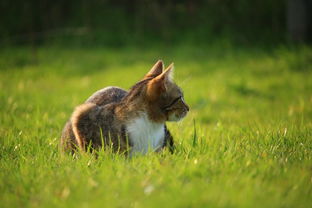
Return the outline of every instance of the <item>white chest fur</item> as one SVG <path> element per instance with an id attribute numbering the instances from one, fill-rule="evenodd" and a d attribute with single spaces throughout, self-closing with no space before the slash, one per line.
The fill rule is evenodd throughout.
<path id="1" fill-rule="evenodd" d="M 149 120 L 146 114 L 141 114 L 141 116 L 137 118 L 136 118 L 130 122 L 129 123 L 126 128 L 129 135 L 129 138 L 132 144 L 131 155 L 135 154 L 136 153 L 141 153 L 145 154 L 146 153 L 150 150 L 154 151 L 161 147 L 164 141 L 165 132 L 164 128 L 164 124 L 156 123 Z"/>

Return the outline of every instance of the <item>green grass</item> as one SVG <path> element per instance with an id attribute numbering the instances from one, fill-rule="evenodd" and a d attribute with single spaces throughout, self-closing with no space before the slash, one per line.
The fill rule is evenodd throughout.
<path id="1" fill-rule="evenodd" d="M 307 46 L 288 47 L 282 46 L 270 49 L 232 47 L 225 44 L 212 46 L 177 46 L 149 48 L 125 48 L 121 49 L 97 48 L 75 48 L 41 47 L 34 54 L 28 47 L 0 49 L 0 207 L 215 207 L 311 207 L 312 203 L 312 48 Z M 175 80 L 183 88 L 186 102 L 192 107 L 189 114 L 181 123 L 170 123 L 169 127 L 175 138 L 177 149 L 173 155 L 167 152 L 129 159 L 102 151 L 97 160 L 92 155 L 75 158 L 68 155 L 61 155 L 58 148 L 60 133 L 64 124 L 69 117 L 74 107 L 82 102 L 95 91 L 106 86 L 113 85 L 128 88 L 142 77 L 158 58 L 164 59 L 165 63 L 175 62 Z"/>

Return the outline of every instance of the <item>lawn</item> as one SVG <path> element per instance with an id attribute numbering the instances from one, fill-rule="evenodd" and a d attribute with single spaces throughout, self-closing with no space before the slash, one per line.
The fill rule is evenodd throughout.
<path id="1" fill-rule="evenodd" d="M 312 48 L 308 46 L 289 46 L 281 45 L 267 49 L 256 47 L 235 47 L 228 44 L 214 44 L 198 46 L 152 46 L 148 48 L 127 47 L 116 49 L 101 47 L 87 48 L 42 46 L 33 51 L 30 47 L 0 48 L 0 207 L 175 207 L 312 207 Z M 187 117 L 179 123 L 167 123 L 174 137 L 176 145 L 176 153 L 170 154 L 167 150 L 160 154 L 152 153 L 130 159 L 107 152 L 100 152 L 97 159 L 91 155 L 82 155 L 77 158 L 69 155 L 62 155 L 59 150 L 59 139 L 63 125 L 70 116 L 75 106 L 82 103 L 95 91 L 109 85 L 119 86 L 127 89 L 143 77 L 156 60 L 162 58 L 166 65 L 175 62 L 175 79 L 184 91 L 186 101 L 191 109 Z"/>

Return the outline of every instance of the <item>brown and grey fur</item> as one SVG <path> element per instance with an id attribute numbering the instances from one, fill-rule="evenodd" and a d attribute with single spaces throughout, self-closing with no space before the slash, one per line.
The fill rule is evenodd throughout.
<path id="1" fill-rule="evenodd" d="M 164 123 L 173 118 L 180 119 L 185 116 L 188 110 L 188 106 L 183 102 L 183 95 L 179 87 L 170 80 L 170 76 L 173 66 L 169 66 L 167 70 L 164 70 L 162 61 L 158 61 L 150 71 L 143 79 L 132 87 L 128 92 L 118 87 L 113 87 L 105 88 L 95 93 L 83 104 L 77 107 L 72 115 L 71 119 L 66 124 L 63 131 L 61 139 L 61 145 L 63 150 L 67 150 L 74 151 L 77 147 L 84 152 L 89 145 L 93 149 L 97 149 L 111 145 L 115 152 L 127 152 L 128 148 L 132 146 L 132 142 L 128 134 L 126 127 L 131 120 L 139 116 L 143 112 L 147 114 L 149 120 L 158 123 Z M 174 145 L 173 138 L 165 125 L 164 131 L 165 131 L 163 143 L 159 150 L 167 146 L 172 152 Z"/>

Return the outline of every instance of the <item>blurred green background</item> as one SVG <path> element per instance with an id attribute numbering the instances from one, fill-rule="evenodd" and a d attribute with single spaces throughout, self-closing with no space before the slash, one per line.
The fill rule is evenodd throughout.
<path id="1" fill-rule="evenodd" d="M 153 41 L 169 44 L 190 42 L 195 43 L 208 43 L 216 39 L 224 38 L 236 43 L 246 45 L 257 43 L 278 43 L 291 40 L 307 41 L 311 40 L 311 0 L 257 0 L 253 1 L 247 0 L 175 0 L 171 1 L 151 0 L 69 0 L 65 1 L 61 0 L 32 0 L 26 1 L 22 0 L 8 1 L 3 0 L 0 4 L 0 43 L 7 45 L 18 44 L 34 44 L 51 43 L 96 46 L 101 45 L 119 47 L 128 44 L 134 44 L 143 45 Z"/>

